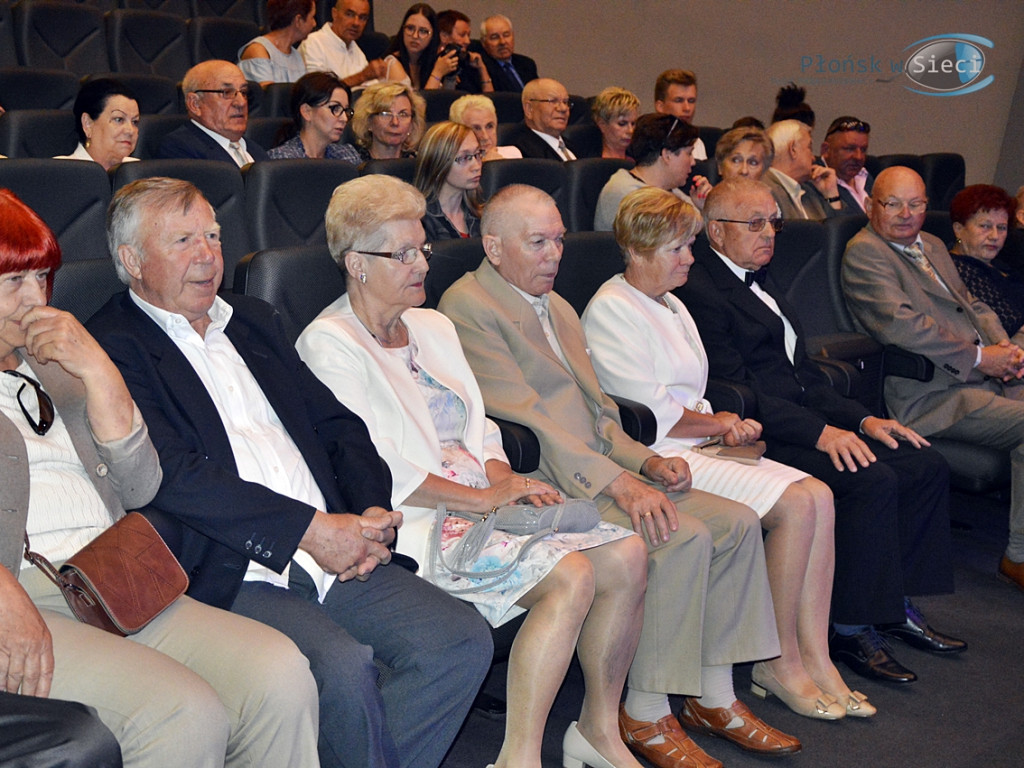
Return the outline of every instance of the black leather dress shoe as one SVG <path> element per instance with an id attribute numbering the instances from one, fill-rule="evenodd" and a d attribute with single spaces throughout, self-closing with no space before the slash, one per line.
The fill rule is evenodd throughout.
<path id="1" fill-rule="evenodd" d="M 968 647 L 966 642 L 934 631 L 917 608 L 908 599 L 906 607 L 906 620 L 903 624 L 887 625 L 882 631 L 883 635 L 901 640 L 916 648 L 936 654 L 951 654 L 965 651 Z"/>
<path id="2" fill-rule="evenodd" d="M 872 626 L 865 631 L 854 635 L 846 636 L 834 633 L 829 640 L 830 655 L 833 660 L 843 662 L 853 671 L 865 677 L 890 683 L 909 683 L 917 680 L 916 674 L 903 666 L 891 656 L 887 645 Z"/>

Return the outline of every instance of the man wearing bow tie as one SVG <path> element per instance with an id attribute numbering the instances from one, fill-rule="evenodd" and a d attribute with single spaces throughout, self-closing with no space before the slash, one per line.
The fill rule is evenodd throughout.
<path id="1" fill-rule="evenodd" d="M 699 239 L 687 284 L 676 291 L 695 318 L 709 356 L 710 376 L 739 382 L 754 390 L 757 411 L 747 415 L 763 423 L 768 457 L 809 472 L 830 486 L 836 499 L 836 560 L 832 613 L 836 633 L 832 642 L 833 656 L 867 677 L 895 683 L 913 682 L 917 676 L 894 659 L 878 636 L 880 630 L 936 653 L 964 650 L 964 642 L 934 632 L 906 596 L 952 591 L 948 510 L 948 466 L 917 433 L 894 420 L 878 418 L 857 401 L 841 396 L 807 355 L 796 314 L 761 269 L 772 261 L 776 229 L 781 227 L 778 208 L 768 186 L 742 178 L 717 185 L 708 196 L 704 211 L 709 246 Z"/>

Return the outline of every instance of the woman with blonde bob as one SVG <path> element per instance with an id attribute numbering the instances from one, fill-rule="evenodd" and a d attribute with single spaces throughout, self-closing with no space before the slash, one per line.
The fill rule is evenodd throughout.
<path id="1" fill-rule="evenodd" d="M 426 107 L 424 99 L 407 84 L 388 82 L 375 84 L 365 89 L 356 102 L 351 126 L 357 147 L 363 160 L 378 159 L 392 159 L 415 156 L 417 147 L 426 127 L 425 113 Z"/>
<path id="2" fill-rule="evenodd" d="M 602 134 L 602 152 L 601 157 L 627 159 L 626 150 L 633 136 L 640 109 L 640 100 L 634 93 L 622 88 L 613 86 L 604 89 L 595 98 L 591 107 L 592 118 Z"/>
<path id="3" fill-rule="evenodd" d="M 416 308 L 425 300 L 423 285 L 429 254 L 420 220 L 425 211 L 425 198 L 413 187 L 393 177 L 370 174 L 337 187 L 325 215 L 330 253 L 345 274 L 346 292 L 319 315 L 301 335 L 296 346 L 303 360 L 365 423 L 393 478 L 393 503 L 405 515 L 397 548 L 420 563 L 420 575 L 472 603 L 496 627 L 529 610 L 512 647 L 508 669 L 508 712 L 504 742 L 495 764 L 499 768 L 533 767 L 541 764 L 541 747 L 547 716 L 575 649 L 579 652 L 587 689 L 579 721 L 570 724 L 563 741 L 563 764 L 569 768 L 640 768 L 619 736 L 615 712 L 643 621 L 643 600 L 647 568 L 644 541 L 629 531 L 603 521 L 586 533 L 552 533 L 515 560 L 524 538 L 495 529 L 471 570 L 492 569 L 515 563 L 511 576 L 500 583 L 458 576 L 438 566 L 430 534 L 439 536 L 441 549 L 448 549 L 473 527 L 468 521 L 450 515 L 435 525 L 437 504 L 444 503 L 449 511 L 484 512 L 515 501 L 540 505 L 561 501 L 561 492 L 543 481 L 514 474 L 506 458 L 496 425 L 485 417 L 482 396 L 451 321 L 436 311 Z"/>
<path id="4" fill-rule="evenodd" d="M 614 219 L 614 234 L 625 258 L 625 271 L 605 283 L 593 297 L 582 318 L 596 372 L 605 391 L 647 404 L 655 413 L 658 429 L 653 449 L 662 455 L 684 456 L 692 468 L 693 487 L 749 505 L 759 515 L 766 533 L 765 552 L 782 656 L 753 666 L 753 692 L 763 697 L 772 692 L 799 715 L 832 721 L 846 715 L 866 717 L 876 712 L 863 695 L 849 690 L 829 658 L 827 634 L 834 565 L 834 507 L 831 491 L 824 483 L 794 468 L 762 458 L 753 466 L 694 452 L 694 445 L 715 437 L 725 446 L 748 446 L 761 438 L 761 423 L 726 412 L 714 412 L 705 396 L 709 363 L 696 326 L 686 307 L 671 291 L 686 283 L 694 259 L 690 248 L 702 225 L 701 214 L 691 205 L 665 190 L 646 186 L 625 196 Z M 689 698 L 682 712 L 683 720 L 700 706 Z"/>
<path id="5" fill-rule="evenodd" d="M 428 241 L 480 236 L 480 218 L 481 204 L 479 196 L 483 152 L 473 131 L 467 126 L 452 122 L 442 122 L 431 127 L 424 136 L 418 155 L 414 184 L 423 194 L 427 202 L 426 213 L 422 221 Z"/>

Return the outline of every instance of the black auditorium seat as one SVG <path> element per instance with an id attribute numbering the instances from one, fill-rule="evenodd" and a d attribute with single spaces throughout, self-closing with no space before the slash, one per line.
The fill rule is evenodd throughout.
<path id="1" fill-rule="evenodd" d="M 79 88 L 79 79 L 74 73 L 59 69 L 40 69 L 24 67 L 0 68 L 0 105 L 7 110 L 40 109 L 50 109 L 71 110 Z"/>
<path id="2" fill-rule="evenodd" d="M 565 163 L 568 178 L 567 209 L 564 213 L 566 226 L 569 231 L 576 232 L 593 230 L 596 207 L 602 189 L 612 175 L 621 168 L 632 168 L 634 164 L 632 160 L 621 160 L 613 158 L 589 157 Z"/>
<path id="3" fill-rule="evenodd" d="M 303 329 L 318 315 L 321 310 L 345 292 L 344 276 L 330 256 L 325 242 L 321 245 L 307 245 L 265 249 L 249 254 L 237 264 L 234 279 L 234 292 L 263 299 L 274 306 L 281 314 L 283 325 L 290 340 L 294 342 Z"/>
<path id="4" fill-rule="evenodd" d="M 433 253 L 424 286 L 426 294 L 426 300 L 423 306 L 435 309 L 444 292 L 465 273 L 477 269 L 484 257 L 481 237 L 442 240 L 433 243 Z"/>
<path id="5" fill-rule="evenodd" d="M 48 110 L 9 110 L 0 116 L 0 153 L 12 158 L 50 158 L 60 155 L 72 154 L 78 143 L 73 113 L 69 110 Z"/>
<path id="6" fill-rule="evenodd" d="M 105 258 L 65 261 L 54 276 L 53 291 L 49 304 L 71 313 L 83 324 L 112 296 L 125 289 L 125 285 L 118 279 L 111 256 Z"/>
<path id="7" fill-rule="evenodd" d="M 183 159 L 155 159 L 131 163 L 124 163 L 111 171 L 114 193 L 126 184 L 137 179 L 155 176 L 164 176 L 186 180 L 198 187 L 216 211 L 217 220 L 221 227 L 221 239 L 224 264 L 224 278 L 221 290 L 231 289 L 235 265 L 250 250 L 245 222 L 245 194 L 240 170 L 232 164 L 213 160 Z"/>
<path id="8" fill-rule="evenodd" d="M 205 16 L 238 19 L 254 22 L 258 24 L 261 22 L 261 6 L 265 4 L 263 0 L 190 0 L 190 17 Z"/>
<path id="9" fill-rule="evenodd" d="M 105 216 L 110 200 L 110 186 L 106 171 L 96 162 L 44 159 L 12 159 L 0 161 L 0 188 L 9 188 L 38 214 L 56 234 L 65 263 L 78 260 L 109 258 L 106 245 Z"/>
<path id="10" fill-rule="evenodd" d="M 355 166 L 341 161 L 321 159 L 286 159 L 254 163 L 243 173 L 246 198 L 246 218 L 249 224 L 251 248 L 259 250 L 297 245 L 326 246 L 324 214 L 333 191 L 339 185 L 356 177 L 358 172 Z"/>
<path id="11" fill-rule="evenodd" d="M 141 160 L 149 160 L 156 159 L 160 144 L 165 136 L 188 122 L 189 118 L 183 114 L 170 113 L 166 114 L 143 114 L 140 119 L 138 140 L 136 150 L 133 154 Z"/>
<path id="12" fill-rule="evenodd" d="M 487 200 L 503 187 L 512 184 L 526 184 L 540 188 L 554 198 L 564 219 L 566 215 L 568 198 L 568 173 L 566 167 L 568 163 L 556 160 L 532 158 L 495 160 L 484 163 L 481 178 L 481 193 Z"/>
<path id="13" fill-rule="evenodd" d="M 109 67 L 102 12 L 95 6 L 70 2 L 57 2 L 53 0 L 22 0 L 12 7 L 12 17 L 16 47 L 19 63 L 28 67 L 63 69 L 82 75 L 109 71 Z"/>
<path id="14" fill-rule="evenodd" d="M 99 76 L 111 76 L 125 84 L 135 97 L 138 103 L 141 115 L 166 114 L 179 114 L 179 101 L 176 80 L 161 75 L 151 74 L 118 72 L 112 75 L 103 74 Z"/>
<path id="15" fill-rule="evenodd" d="M 602 134 L 596 124 L 591 121 L 586 121 L 575 124 L 570 124 L 564 132 L 563 137 L 567 144 L 572 146 L 577 158 L 602 158 L 603 144 Z"/>
<path id="16" fill-rule="evenodd" d="M 114 10 L 105 15 L 111 69 L 117 72 L 163 75 L 176 81 L 182 78 L 191 65 L 187 42 L 186 23 L 182 17 L 157 11 L 141 10 Z"/>
<path id="17" fill-rule="evenodd" d="M 219 59 L 235 62 L 242 47 L 259 34 L 259 28 L 254 20 L 239 18 L 223 18 L 208 16 L 200 16 L 188 20 L 188 47 L 192 62 L 197 63 L 211 59 Z"/>
<path id="18" fill-rule="evenodd" d="M 416 164 L 415 158 L 401 158 L 399 159 L 372 159 L 362 164 L 359 168 L 359 175 L 383 174 L 393 176 L 411 184 L 414 180 Z"/>
<path id="19" fill-rule="evenodd" d="M 188 0 L 118 0 L 118 5 L 120 8 L 158 11 L 171 14 L 176 15 L 182 18 L 188 18 L 190 14 L 190 9 Z"/>

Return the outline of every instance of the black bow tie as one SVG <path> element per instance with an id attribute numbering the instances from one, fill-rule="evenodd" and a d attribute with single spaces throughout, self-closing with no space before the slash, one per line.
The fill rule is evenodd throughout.
<path id="1" fill-rule="evenodd" d="M 747 271 L 744 277 L 745 284 L 748 288 L 755 282 L 762 287 L 767 276 L 767 265 L 754 271 Z"/>

